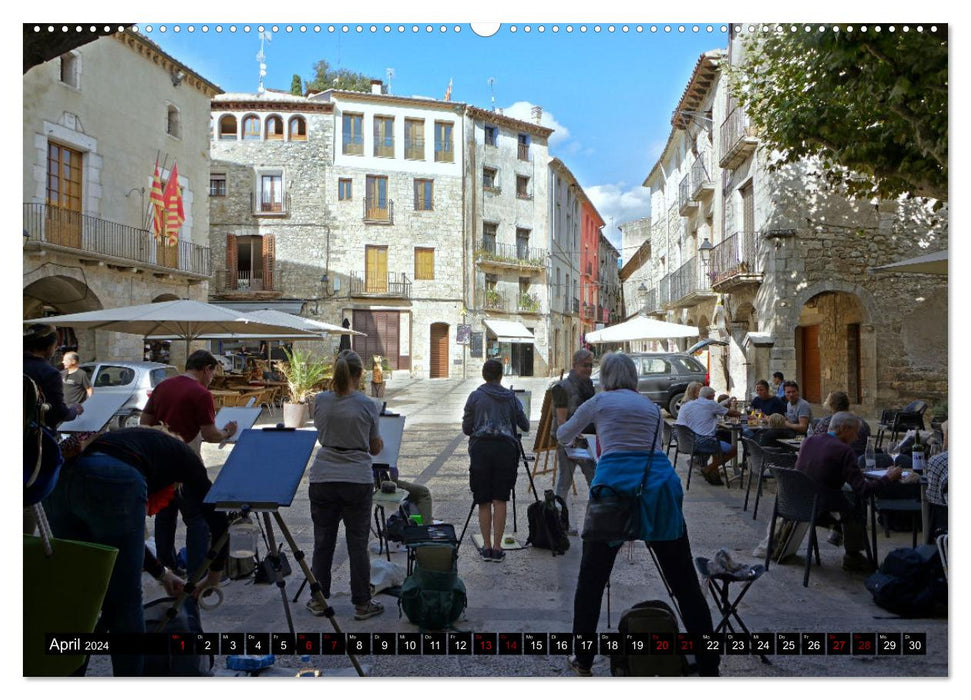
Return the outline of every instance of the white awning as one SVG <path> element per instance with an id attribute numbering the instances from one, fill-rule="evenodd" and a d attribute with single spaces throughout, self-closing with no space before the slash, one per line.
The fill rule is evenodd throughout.
<path id="1" fill-rule="evenodd" d="M 534 336 L 521 322 L 489 319 L 485 319 L 484 323 L 489 330 L 496 336 L 499 342 L 532 344 L 535 340 Z"/>

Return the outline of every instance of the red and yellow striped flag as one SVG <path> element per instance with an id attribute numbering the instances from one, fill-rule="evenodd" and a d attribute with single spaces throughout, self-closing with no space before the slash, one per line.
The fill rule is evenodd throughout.
<path id="1" fill-rule="evenodd" d="M 177 164 L 174 162 L 163 196 L 165 212 L 165 246 L 175 246 L 178 241 L 178 232 L 185 219 L 181 190 L 178 184 L 178 177 Z"/>
<path id="2" fill-rule="evenodd" d="M 165 208 L 161 178 L 157 159 L 156 161 L 150 192 L 150 203 L 152 207 L 153 231 L 153 235 L 156 241 L 161 240 L 165 227 Z"/>

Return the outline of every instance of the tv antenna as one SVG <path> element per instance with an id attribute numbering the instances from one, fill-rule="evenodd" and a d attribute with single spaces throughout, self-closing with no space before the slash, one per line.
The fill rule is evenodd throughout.
<path id="1" fill-rule="evenodd" d="M 391 95 L 391 90 L 392 80 L 394 77 L 396 71 L 391 67 L 386 68 L 387 84 L 387 93 Z"/>
<path id="2" fill-rule="evenodd" d="M 490 86 L 490 90 L 492 111 L 495 111 L 494 85 L 496 79 L 493 77 L 489 77 L 487 82 L 488 82 Z"/>
<path id="3" fill-rule="evenodd" d="M 266 75 L 265 50 L 265 44 L 271 41 L 272 35 L 271 31 L 259 30 L 260 46 L 260 50 L 256 57 L 259 63 L 259 80 L 257 93 L 260 95 L 265 94 L 264 79 Z"/>

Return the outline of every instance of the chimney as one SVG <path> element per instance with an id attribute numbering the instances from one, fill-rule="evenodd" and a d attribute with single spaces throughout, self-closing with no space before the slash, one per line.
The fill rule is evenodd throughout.
<path id="1" fill-rule="evenodd" d="M 382 94 L 382 81 L 378 79 L 371 79 L 371 94 L 375 94 L 379 95 Z"/>
<path id="2" fill-rule="evenodd" d="M 538 105 L 534 105 L 531 109 L 531 115 L 536 124 L 540 124 L 542 117 L 542 107 Z"/>

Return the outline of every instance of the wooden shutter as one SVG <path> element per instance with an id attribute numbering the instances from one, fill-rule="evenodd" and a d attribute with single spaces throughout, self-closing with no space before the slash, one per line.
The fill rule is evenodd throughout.
<path id="1" fill-rule="evenodd" d="M 226 237 L 226 266 L 227 270 L 226 281 L 226 288 L 231 290 L 237 288 L 238 284 L 238 264 L 237 241 L 236 235 L 229 233 Z"/>
<path id="2" fill-rule="evenodd" d="M 429 374 L 430 378 L 447 378 L 449 369 L 448 364 L 448 338 L 449 329 L 448 325 L 443 323 L 436 323 L 431 325 L 430 334 L 430 353 Z"/>
<path id="3" fill-rule="evenodd" d="M 265 234 L 262 240 L 263 256 L 263 290 L 274 290 L 274 280 L 273 276 L 275 263 L 275 234 Z"/>
<path id="4" fill-rule="evenodd" d="M 387 247 L 381 246 L 366 246 L 365 292 L 380 293 L 387 292 L 388 277 L 387 264 Z"/>

